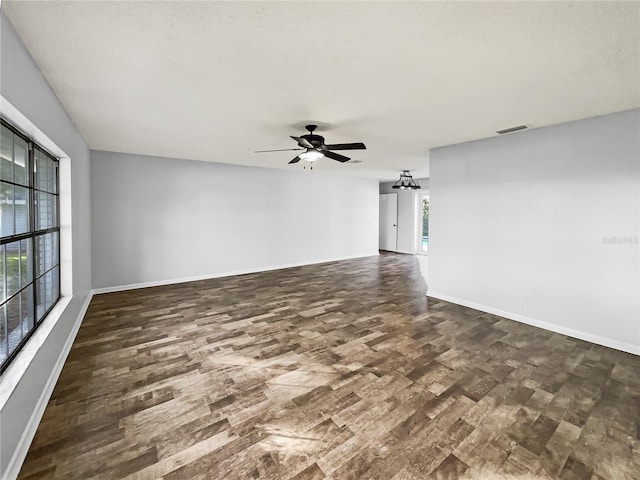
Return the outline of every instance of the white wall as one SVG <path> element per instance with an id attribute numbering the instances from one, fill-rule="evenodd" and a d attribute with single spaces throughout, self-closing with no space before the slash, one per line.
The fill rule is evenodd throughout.
<path id="1" fill-rule="evenodd" d="M 640 109 L 431 150 L 429 294 L 433 296 L 624 350 L 640 354 L 640 260 L 638 243 L 640 211 Z"/>
<path id="2" fill-rule="evenodd" d="M 112 287 L 213 276 L 377 254 L 378 242 L 378 181 L 310 171 L 293 172 L 173 159 L 91 151 L 93 254 L 93 288 Z"/>
<path id="3" fill-rule="evenodd" d="M 9 479 L 16 475 L 29 445 L 56 379 L 81 318 L 91 287 L 91 251 L 89 175 L 89 153 L 88 148 L 26 50 L 9 21 L 0 13 L 0 91 L 2 98 L 2 114 L 29 133 L 54 144 L 69 157 L 61 163 L 61 196 L 62 212 L 70 213 L 62 218 L 62 262 L 63 276 L 69 279 L 64 292 L 67 296 L 59 315 L 49 315 L 34 337 L 3 374 L 0 392 L 0 478 Z M 42 343 L 39 348 L 32 348 L 35 342 Z M 41 332 L 49 332 L 45 337 Z"/>

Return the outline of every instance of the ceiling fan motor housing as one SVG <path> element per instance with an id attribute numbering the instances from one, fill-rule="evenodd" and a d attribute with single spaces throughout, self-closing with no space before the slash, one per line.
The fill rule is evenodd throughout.
<path id="1" fill-rule="evenodd" d="M 319 148 L 323 146 L 324 146 L 324 138 L 323 136 L 311 134 L 306 134 L 308 135 L 304 135 L 300 138 L 303 138 L 310 142 L 314 147 Z"/>

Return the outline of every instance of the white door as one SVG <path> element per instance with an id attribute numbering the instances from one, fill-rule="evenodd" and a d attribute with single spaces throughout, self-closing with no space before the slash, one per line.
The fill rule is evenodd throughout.
<path id="1" fill-rule="evenodd" d="M 397 251 L 397 194 L 381 194 L 379 204 L 380 220 L 379 224 L 380 228 L 379 235 L 379 250 Z"/>

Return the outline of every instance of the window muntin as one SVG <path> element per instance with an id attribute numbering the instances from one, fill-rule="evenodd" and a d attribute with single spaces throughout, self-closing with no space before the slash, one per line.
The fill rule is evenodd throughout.
<path id="1" fill-rule="evenodd" d="M 4 371 L 11 361 L 41 323 L 60 297 L 60 274 L 59 181 L 59 161 L 2 119 L 0 142 L 0 372 Z"/>

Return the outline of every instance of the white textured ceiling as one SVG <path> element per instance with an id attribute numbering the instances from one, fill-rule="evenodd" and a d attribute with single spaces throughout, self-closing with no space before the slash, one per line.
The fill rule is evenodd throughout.
<path id="1" fill-rule="evenodd" d="M 411 169 L 415 177 L 427 176 L 429 148 L 491 136 L 496 130 L 520 124 L 538 127 L 640 106 L 640 37 L 639 2 L 131 2 L 3 1 L 1 6 L 90 147 L 94 149 L 300 170 L 302 165 L 286 165 L 296 152 L 253 154 L 254 150 L 296 147 L 289 135 L 303 134 L 305 123 L 318 123 L 328 143 L 365 141 L 368 151 L 344 152 L 363 163 L 343 164 L 326 159 L 316 163 L 318 169 L 334 169 L 387 180 L 397 179 L 401 169 Z"/>

